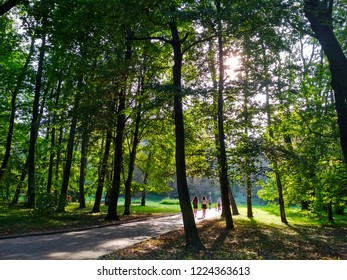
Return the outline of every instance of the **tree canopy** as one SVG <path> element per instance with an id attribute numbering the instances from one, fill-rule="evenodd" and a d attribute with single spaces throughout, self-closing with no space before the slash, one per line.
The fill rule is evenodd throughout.
<path id="1" fill-rule="evenodd" d="M 98 211 L 103 194 L 109 193 L 109 209 L 106 219 L 118 219 L 116 210 L 119 197 L 125 196 L 127 215 L 131 202 L 131 195 L 138 192 L 167 192 L 174 185 L 180 201 L 188 247 L 202 248 L 196 229 L 191 206 L 190 178 L 212 178 L 219 181 L 227 229 L 233 229 L 231 206 L 233 214 L 238 214 L 234 194 L 248 204 L 248 216 L 252 217 L 252 197 L 279 203 L 282 222 L 286 222 L 285 208 L 294 204 L 313 211 L 327 210 L 329 220 L 333 223 L 333 213 L 343 213 L 347 196 L 347 78 L 347 46 L 345 22 L 347 8 L 344 1 L 305 0 L 301 1 L 226 1 L 222 0 L 180 1 L 115 0 L 95 1 L 50 0 L 20 1 L 0 1 L 0 197 L 13 205 L 22 199 L 30 209 L 38 206 L 37 201 L 44 197 L 55 198 L 55 208 L 63 213 L 67 197 L 75 197 L 85 208 L 85 196 L 93 196 L 95 200 L 94 211 Z"/>

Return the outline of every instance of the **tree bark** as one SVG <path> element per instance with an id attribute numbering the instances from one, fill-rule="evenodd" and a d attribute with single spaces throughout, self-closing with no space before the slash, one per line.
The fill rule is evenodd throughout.
<path id="1" fill-rule="evenodd" d="M 29 153 L 28 158 L 28 188 L 27 195 L 28 193 L 26 208 L 35 208 L 35 153 L 37 134 L 39 126 L 39 103 L 41 91 L 42 78 L 43 72 L 43 65 L 45 52 L 46 40 L 46 36 L 45 31 L 42 36 L 42 40 L 39 55 L 38 68 L 36 76 L 35 87 L 35 93 L 34 97 L 32 117 L 30 133 Z M 45 25 L 47 21 L 47 17 L 44 17 L 43 29 L 45 29 Z"/>
<path id="2" fill-rule="evenodd" d="M 64 168 L 62 185 L 61 190 L 57 211 L 60 212 L 64 212 L 65 210 L 66 199 L 68 188 L 71 170 L 73 154 L 74 144 L 76 131 L 77 121 L 77 117 L 80 99 L 80 97 L 79 88 L 82 82 L 82 80 L 81 80 L 77 83 L 79 84 L 76 95 L 75 96 L 73 109 L 72 114 L 72 118 L 71 122 L 68 142 L 67 147 L 65 166 Z"/>
<path id="3" fill-rule="evenodd" d="M 270 155 L 270 161 L 272 162 L 275 176 L 278 193 L 281 221 L 286 224 L 288 223 L 286 218 L 285 207 L 284 199 L 283 194 L 283 187 L 280 175 L 278 168 L 278 164 L 276 156 L 276 152 L 274 155 Z M 271 124 L 271 116 L 270 103 L 269 90 L 267 86 L 266 88 L 266 101 L 267 121 L 269 128 Z M 270 128 L 269 132 L 269 136 L 273 139 L 274 137 L 274 133 L 272 129 Z"/>
<path id="4" fill-rule="evenodd" d="M 55 150 L 56 146 L 56 116 L 54 113 L 52 121 L 51 140 L 51 144 L 50 142 L 51 148 L 49 162 L 48 174 L 47 185 L 47 193 L 51 193 L 52 184 L 53 180 L 53 173 L 54 159 L 56 154 Z M 58 106 L 60 91 L 61 89 L 62 79 L 60 76 L 58 83 L 55 100 L 55 108 L 59 107 Z"/>
<path id="5" fill-rule="evenodd" d="M 332 203 L 330 201 L 327 205 L 327 207 L 328 221 L 333 224 L 334 224 L 334 220 L 332 207 Z"/>
<path id="6" fill-rule="evenodd" d="M 330 1 L 329 6 L 324 6 L 321 0 L 304 0 L 305 16 L 309 21 L 317 39 L 320 43 L 324 52 L 328 59 L 331 76 L 331 84 L 335 94 L 335 104 L 338 117 L 338 122 L 340 133 L 340 142 L 346 165 L 347 163 L 347 81 L 346 77 L 347 69 L 347 58 L 342 49 L 334 33 L 332 23 L 332 8 L 333 1 Z"/>
<path id="7" fill-rule="evenodd" d="M 131 195 L 131 184 L 132 182 L 135 165 L 136 155 L 137 151 L 137 147 L 139 143 L 140 140 L 139 135 L 139 131 L 141 119 L 141 111 L 139 110 L 136 117 L 135 124 L 135 128 L 132 147 L 130 153 L 130 157 L 128 171 L 128 175 L 127 179 L 125 183 L 125 198 L 124 211 L 123 215 L 130 215 Z"/>
<path id="8" fill-rule="evenodd" d="M 85 171 L 87 164 L 87 158 L 88 142 L 89 136 L 88 131 L 83 131 L 82 136 L 81 152 L 80 167 L 79 189 L 79 195 L 78 200 L 79 198 L 79 208 L 86 208 L 85 195 L 85 190 L 84 186 L 85 182 Z M 85 126 L 87 130 L 88 125 L 86 124 Z"/>
<path id="9" fill-rule="evenodd" d="M 31 37 L 31 43 L 28 55 L 25 63 L 18 78 L 16 86 L 12 94 L 11 99 L 11 111 L 9 123 L 9 128 L 8 130 L 6 144 L 5 153 L 0 169 L 0 182 L 6 170 L 8 162 L 10 158 L 12 143 L 14 127 L 16 108 L 17 107 L 16 102 L 17 96 L 22 86 L 28 67 L 29 64 L 34 50 L 34 45 L 35 39 Z"/>
<path id="10" fill-rule="evenodd" d="M 278 171 L 276 158 L 274 161 L 274 166 L 276 179 L 277 189 L 278 189 L 279 201 L 280 212 L 281 220 L 282 223 L 288 224 L 288 222 L 286 218 L 285 207 L 283 193 L 283 187 L 280 175 Z"/>
<path id="11" fill-rule="evenodd" d="M 123 144 L 126 116 L 124 111 L 126 107 L 126 96 L 128 73 L 128 69 L 126 69 L 122 82 L 121 89 L 119 95 L 119 100 L 117 114 L 117 129 L 115 141 L 114 166 L 114 172 L 112 186 L 110 193 L 110 197 L 108 209 L 108 212 L 105 218 L 107 220 L 119 220 L 117 212 L 117 208 L 121 182 L 121 177 L 123 157 Z M 127 40 L 125 56 L 125 62 L 129 62 L 132 57 L 132 47 L 129 40 Z"/>
<path id="12" fill-rule="evenodd" d="M 221 34 L 222 30 L 222 25 L 221 20 L 219 20 L 218 27 L 218 43 L 219 65 L 218 97 L 218 121 L 219 155 L 220 181 L 221 194 L 222 204 L 222 214 L 225 218 L 226 222 L 226 229 L 231 230 L 235 227 L 234 226 L 230 208 L 229 196 L 229 192 L 230 186 L 228 175 L 228 168 L 226 150 L 225 140 L 224 123 L 224 101 L 223 97 L 224 93 L 224 62 L 223 39 Z M 221 1 L 216 1 L 217 10 L 218 14 L 221 14 Z"/>
<path id="13" fill-rule="evenodd" d="M 14 196 L 9 206 L 11 206 L 10 207 L 18 204 L 20 193 L 22 189 L 23 183 L 27 175 L 28 165 L 28 157 L 27 159 L 24 166 L 18 183 L 16 189 Z"/>
<path id="14" fill-rule="evenodd" d="M 175 22 L 170 22 L 169 25 L 171 31 L 172 39 L 171 44 L 173 48 L 174 54 L 173 78 L 174 94 L 174 114 L 176 146 L 175 150 L 176 150 L 175 156 L 176 164 L 177 188 L 183 220 L 186 242 L 186 249 L 199 250 L 204 248 L 199 236 L 195 222 L 189 194 L 186 172 L 185 149 L 185 141 L 184 122 L 182 100 L 182 89 L 181 82 L 182 62 L 183 58 L 181 42 L 177 26 Z"/>
<path id="15" fill-rule="evenodd" d="M 246 186 L 247 204 L 247 217 L 249 218 L 253 217 L 252 206 L 252 188 L 251 179 L 251 175 L 249 171 L 250 170 L 247 170 L 246 179 Z"/>
<path id="16" fill-rule="evenodd" d="M 100 212 L 100 209 L 102 194 L 103 189 L 106 176 L 107 167 L 110 151 L 110 149 L 112 137 L 111 131 L 109 130 L 106 135 L 105 147 L 100 169 L 98 181 L 98 184 L 96 192 L 94 205 L 92 211 L 93 213 L 97 213 Z"/>

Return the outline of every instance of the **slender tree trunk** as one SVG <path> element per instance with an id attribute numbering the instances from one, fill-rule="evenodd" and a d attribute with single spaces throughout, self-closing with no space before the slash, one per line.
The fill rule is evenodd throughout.
<path id="1" fill-rule="evenodd" d="M 246 187 L 247 205 L 247 217 L 249 218 L 253 217 L 252 206 L 252 188 L 251 179 L 251 175 L 249 171 L 250 170 L 247 170 L 246 179 Z"/>
<path id="2" fill-rule="evenodd" d="M 334 224 L 334 220 L 332 207 L 332 203 L 330 201 L 327 206 L 328 221 L 333 224 Z"/>
<path id="3" fill-rule="evenodd" d="M 127 179 L 125 183 L 125 201 L 124 214 L 122 215 L 130 215 L 131 195 L 131 184 L 132 182 L 135 165 L 136 156 L 137 152 L 137 147 L 139 143 L 140 139 L 139 138 L 139 131 L 141 119 L 141 110 L 139 110 L 136 117 L 135 124 L 135 128 L 132 147 L 130 153 L 130 157 L 128 171 L 128 175 Z"/>
<path id="4" fill-rule="evenodd" d="M 214 59 L 214 53 L 212 49 L 211 42 L 210 44 L 210 52 L 211 56 L 209 59 L 209 66 L 213 83 L 213 87 L 217 92 L 217 94 L 213 94 L 213 118 L 215 122 L 216 126 L 216 131 L 218 131 L 218 84 L 217 73 L 215 64 Z M 229 202 L 231 206 L 233 215 L 239 215 L 239 212 L 237 206 L 229 181 L 228 182 L 229 187 L 228 190 L 228 196 Z M 220 141 L 218 132 L 216 132 L 214 136 L 215 138 L 215 144 L 217 148 L 218 152 L 217 157 L 216 155 L 218 162 L 218 167 L 219 165 L 218 172 L 220 181 L 220 185 L 221 187 L 221 182 L 222 174 L 220 166 L 221 166 L 220 162 L 220 156 L 219 141 Z M 222 216 L 224 216 L 224 214 L 222 211 Z"/>
<path id="5" fill-rule="evenodd" d="M 123 157 L 123 144 L 126 116 L 124 111 L 126 107 L 126 96 L 128 73 L 127 75 L 128 69 L 126 69 L 123 79 L 119 96 L 119 101 L 117 113 L 117 129 L 115 142 L 114 165 L 114 171 L 113 176 L 112 187 L 110 193 L 110 197 L 108 209 L 108 212 L 105 218 L 107 220 L 119 220 L 117 212 L 117 208 L 121 182 L 121 177 Z M 130 62 L 132 55 L 132 47 L 129 40 L 127 40 L 127 43 L 125 55 L 125 62 Z"/>
<path id="6" fill-rule="evenodd" d="M 176 165 L 177 187 L 180 204 L 183 220 L 186 242 L 186 249 L 200 250 L 204 248 L 199 236 L 195 222 L 188 188 L 186 172 L 185 149 L 185 143 L 184 120 L 183 116 L 181 76 L 183 55 L 182 52 L 181 42 L 177 26 L 175 22 L 170 22 L 169 26 L 171 31 L 172 39 L 171 43 L 173 48 L 174 54 L 173 79 L 174 93 L 174 119 L 175 125 L 176 151 L 175 155 Z"/>
<path id="7" fill-rule="evenodd" d="M 79 188 L 79 208 L 86 208 L 85 194 L 85 190 L 84 186 L 85 182 L 85 171 L 87 164 L 87 157 L 88 143 L 89 135 L 87 131 L 84 131 L 82 137 L 81 151 L 80 168 Z M 89 125 L 85 124 L 86 128 L 87 127 Z"/>
<path id="8" fill-rule="evenodd" d="M 15 117 L 16 109 L 16 102 L 17 96 L 22 86 L 28 67 L 29 64 L 34 50 L 34 45 L 35 39 L 33 38 L 32 37 L 31 42 L 30 49 L 24 65 L 19 76 L 17 81 L 16 86 L 12 94 L 11 101 L 11 111 L 9 124 L 9 128 L 8 130 L 6 144 L 5 153 L 0 169 L 0 182 L 5 172 L 10 156 L 12 144 Z"/>
<path id="9" fill-rule="evenodd" d="M 235 215 L 239 215 L 239 212 L 237 206 L 236 201 L 233 194 L 232 189 L 232 188 L 230 185 L 228 192 L 229 199 L 232 210 L 232 214 Z"/>
<path id="10" fill-rule="evenodd" d="M 110 196 L 109 201 L 108 212 L 105 218 L 107 220 L 119 220 L 117 212 L 117 207 L 120 190 L 123 153 L 123 142 L 125 125 L 125 121 L 126 117 L 124 112 L 125 106 L 125 90 L 121 90 L 119 104 L 118 108 L 117 125 L 117 130 L 115 142 L 115 148 L 113 166 L 113 174 L 112 187 L 110 191 Z"/>
<path id="11" fill-rule="evenodd" d="M 80 94 L 79 89 L 82 82 L 80 79 L 76 95 L 75 96 L 72 117 L 68 142 L 67 147 L 65 166 L 64 168 L 62 185 L 61 190 L 57 211 L 60 212 L 64 212 L 65 210 L 66 199 L 68 188 L 71 170 L 73 154 L 74 144 L 76 131 L 77 121 L 77 117 L 80 99 Z"/>
<path id="12" fill-rule="evenodd" d="M 64 128 L 62 123 L 59 128 L 59 133 L 57 149 L 57 157 L 55 167 L 55 181 L 58 182 L 59 182 L 60 176 L 59 177 L 60 173 L 59 168 L 61 160 L 62 144 L 63 140 Z"/>
<path id="13" fill-rule="evenodd" d="M 143 181 L 144 189 L 142 190 L 141 199 L 141 206 L 145 206 L 146 202 L 146 189 L 149 173 L 148 171 L 150 166 L 150 162 L 152 154 L 151 150 L 148 155 L 147 162 L 147 167 L 145 172 L 144 173 L 144 177 Z"/>
<path id="14" fill-rule="evenodd" d="M 42 78 L 43 72 L 43 65 L 45 52 L 46 42 L 46 36 L 45 32 L 42 36 L 42 40 L 39 55 L 38 68 L 36 76 L 35 88 L 35 92 L 33 106 L 30 134 L 29 152 L 28 159 L 28 178 L 27 205 L 26 203 L 27 208 L 35 208 L 35 153 L 37 134 L 39 126 L 38 118 L 39 114 L 39 103 L 41 91 Z M 44 18 L 44 22 L 46 23 L 47 19 L 48 18 Z M 44 24 L 43 28 L 45 28 L 45 24 Z"/>
<path id="15" fill-rule="evenodd" d="M 225 218 L 226 222 L 226 229 L 231 230 L 235 227 L 234 226 L 230 208 L 229 197 L 229 193 L 230 185 L 228 175 L 228 168 L 226 150 L 225 140 L 224 123 L 224 88 L 224 60 L 223 39 L 221 34 L 222 30 L 222 23 L 219 19 L 218 26 L 218 42 L 219 64 L 219 70 L 218 93 L 218 123 L 219 145 L 219 151 L 220 155 L 219 159 L 220 175 L 220 181 L 222 205 L 222 214 Z M 217 10 L 218 14 L 221 14 L 221 1 L 216 1 Z"/>
<path id="16" fill-rule="evenodd" d="M 49 160 L 48 174 L 47 183 L 47 193 L 51 193 L 53 178 L 53 169 L 55 153 L 54 150 L 55 146 L 56 130 L 54 124 L 51 131 L 51 150 Z"/>
<path id="17" fill-rule="evenodd" d="M 97 213 L 100 212 L 100 209 L 102 194 L 103 189 L 106 176 L 107 167 L 110 151 L 111 142 L 112 138 L 112 134 L 110 130 L 108 130 L 106 134 L 106 136 L 105 147 L 100 169 L 98 181 L 98 184 L 96 192 L 94 205 L 92 211 L 93 213 Z"/>
<path id="18" fill-rule="evenodd" d="M 17 204 L 18 202 L 20 193 L 25 179 L 28 174 L 29 159 L 29 155 L 28 153 L 27 158 L 24 167 L 22 171 L 19 182 L 18 182 L 14 197 L 13 198 L 11 203 L 10 206 L 13 206 Z M 38 124 L 39 122 L 40 124 L 43 113 L 43 112 L 45 105 L 45 103 L 49 89 L 49 86 L 47 86 L 47 88 L 43 96 L 42 101 L 41 107 L 39 111 L 38 118 Z M 38 129 L 35 136 L 37 139 L 38 133 Z"/>
<path id="19" fill-rule="evenodd" d="M 281 222 L 287 224 L 288 222 L 286 218 L 285 207 L 284 199 L 283 194 L 283 187 L 280 175 L 278 170 L 277 163 L 276 159 L 272 162 L 274 162 L 274 166 L 276 181 L 277 188 L 278 190 L 279 200 L 280 214 L 281 218 Z"/>
<path id="20" fill-rule="evenodd" d="M 52 186 L 53 180 L 53 175 L 54 159 L 56 154 L 55 150 L 56 146 L 56 124 L 57 120 L 55 115 L 53 115 L 52 123 L 51 136 L 51 148 L 49 162 L 48 174 L 47 187 L 47 193 L 51 193 Z M 62 82 L 62 78 L 60 77 L 57 88 L 55 100 L 55 108 L 59 107 L 58 106 L 60 91 Z"/>
<path id="21" fill-rule="evenodd" d="M 15 194 L 9 206 L 11 206 L 10 207 L 18 204 L 19 198 L 23 185 L 25 179 L 27 175 L 28 165 L 28 157 L 22 170 L 22 172 L 19 181 L 16 188 Z"/>

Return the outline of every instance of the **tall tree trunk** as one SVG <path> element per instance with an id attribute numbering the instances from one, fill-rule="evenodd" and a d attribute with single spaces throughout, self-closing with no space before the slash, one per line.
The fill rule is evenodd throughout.
<path id="1" fill-rule="evenodd" d="M 108 130 L 106 134 L 105 148 L 104 151 L 103 157 L 101 163 L 99 174 L 98 183 L 96 192 L 94 205 L 92 211 L 93 213 L 97 213 L 100 212 L 100 208 L 102 195 L 104 184 L 106 176 L 107 167 L 110 151 L 111 142 L 112 138 L 112 134 L 110 130 Z"/>
<path id="2" fill-rule="evenodd" d="M 64 127 L 62 123 L 59 128 L 59 134 L 57 146 L 57 155 L 55 167 L 55 180 L 58 184 L 60 176 L 60 173 L 59 168 L 61 160 L 62 146 L 64 130 Z"/>
<path id="3" fill-rule="evenodd" d="M 246 170 L 246 187 L 247 205 L 247 217 L 249 218 L 253 217 L 252 206 L 252 188 L 251 179 L 251 175 L 249 171 L 250 170 Z"/>
<path id="4" fill-rule="evenodd" d="M 27 208 L 35 208 L 35 153 L 36 141 L 37 137 L 36 136 L 38 131 L 39 125 L 38 117 L 39 113 L 39 103 L 40 99 L 41 89 L 43 70 L 43 65 L 45 52 L 46 42 L 46 36 L 45 31 L 42 36 L 42 40 L 39 55 L 38 68 L 36 76 L 35 87 L 35 92 L 33 106 L 30 134 L 29 152 L 28 159 L 28 178 L 27 205 L 26 203 Z M 47 18 L 45 16 L 43 20 L 44 21 L 43 28 L 44 29 L 47 22 Z"/>
<path id="5" fill-rule="evenodd" d="M 89 135 L 88 131 L 83 131 L 82 136 L 81 152 L 80 167 L 79 189 L 79 198 L 78 196 L 79 202 L 79 208 L 86 208 L 85 194 L 85 190 L 84 186 L 85 182 L 85 171 L 87 163 L 87 157 L 88 143 Z M 86 124 L 85 123 L 86 130 L 88 129 L 88 125 Z"/>
<path id="6" fill-rule="evenodd" d="M 232 210 L 232 214 L 235 215 L 239 215 L 239 212 L 237 206 L 236 201 L 233 194 L 232 189 L 232 187 L 230 186 L 228 191 L 228 195 L 230 203 Z"/>
<path id="7" fill-rule="evenodd" d="M 229 193 L 230 185 L 228 175 L 228 168 L 226 150 L 225 140 L 224 123 L 224 88 L 224 56 L 222 32 L 222 23 L 219 19 L 218 26 L 218 44 L 219 66 L 218 96 L 218 123 L 219 145 L 219 153 L 220 183 L 223 214 L 221 214 L 225 217 L 226 223 L 226 229 L 231 230 L 234 228 L 233 221 L 230 208 L 229 197 Z M 217 10 L 218 14 L 221 14 L 221 1 L 216 1 Z"/>
<path id="8" fill-rule="evenodd" d="M 217 94 L 213 94 L 213 118 L 216 125 L 216 131 L 218 131 L 218 84 L 217 73 L 215 64 L 214 59 L 214 51 L 213 53 L 211 42 L 210 45 L 210 49 L 209 68 L 211 73 L 211 77 L 213 82 L 213 88 L 216 90 Z M 232 214 L 235 215 L 239 215 L 239 213 L 236 202 L 234 196 L 232 192 L 232 188 L 229 183 L 228 193 L 228 197 L 232 210 Z M 217 148 L 218 152 L 217 157 L 219 169 L 218 167 L 218 173 L 220 181 L 220 186 L 221 184 L 221 177 L 222 177 L 220 165 L 220 156 L 219 141 L 220 141 L 218 132 L 216 132 L 214 136 L 215 140 L 215 144 Z M 224 216 L 224 214 L 222 211 L 222 216 Z"/>
<path id="9" fill-rule="evenodd" d="M 25 63 L 18 78 L 15 89 L 12 93 L 11 100 L 11 111 L 9 123 L 9 127 L 7 135 L 6 145 L 5 149 L 5 153 L 0 169 L 0 182 L 5 172 L 10 156 L 12 144 L 15 117 L 16 109 L 16 102 L 17 96 L 21 88 L 26 75 L 27 70 L 34 50 L 34 45 L 35 39 L 33 38 L 35 37 L 31 38 L 31 43 L 28 55 Z"/>
<path id="10" fill-rule="evenodd" d="M 176 151 L 175 155 L 176 165 L 177 187 L 180 204 L 183 220 L 186 242 L 186 248 L 190 248 L 194 250 L 200 250 L 204 248 L 199 236 L 195 222 L 189 194 L 186 172 L 185 149 L 185 143 L 184 120 L 183 116 L 181 76 L 183 55 L 182 52 L 181 41 L 176 23 L 174 22 L 169 22 L 172 38 L 171 44 L 173 48 L 174 54 L 173 79 L 174 93 L 174 119 L 175 125 Z"/>
<path id="11" fill-rule="evenodd" d="M 55 150 L 56 146 L 56 123 L 57 121 L 56 116 L 54 113 L 52 121 L 51 138 L 51 144 L 50 142 L 51 148 L 49 162 L 48 174 L 47 185 L 47 193 L 51 193 L 53 178 L 53 173 L 54 159 L 56 154 Z M 60 76 L 58 83 L 55 100 L 55 109 L 59 108 L 58 107 L 60 91 L 61 89 L 62 79 Z"/>
<path id="12" fill-rule="evenodd" d="M 327 208 L 328 220 L 330 223 L 334 224 L 333 212 L 332 207 L 332 203 L 331 201 L 327 204 Z"/>
<path id="13" fill-rule="evenodd" d="M 26 177 L 28 168 L 28 156 L 27 159 L 23 168 L 22 171 L 19 181 L 16 188 L 15 194 L 9 206 L 11 206 L 10 207 L 18 204 L 20 193 L 22 189 L 24 181 Z"/>
<path id="14" fill-rule="evenodd" d="M 279 197 L 279 204 L 280 210 L 281 222 L 287 224 L 288 222 L 286 218 L 285 207 L 284 199 L 283 194 L 283 187 L 280 175 L 278 170 L 277 161 L 275 158 L 273 161 L 275 173 L 276 181 L 277 188 Z"/>
<path id="15" fill-rule="evenodd" d="M 145 172 L 144 173 L 144 177 L 143 181 L 144 189 L 142 190 L 141 197 L 141 206 L 145 206 L 146 202 L 146 188 L 149 174 L 148 169 L 149 171 L 150 162 L 152 154 L 151 150 L 148 155 L 147 162 L 147 167 Z"/>
<path id="16" fill-rule="evenodd" d="M 281 221 L 286 224 L 288 223 L 286 217 L 284 200 L 283 193 L 283 187 L 280 175 L 278 168 L 278 164 L 277 160 L 276 155 L 272 155 L 271 158 L 271 162 L 272 162 L 275 175 L 276 179 L 276 183 L 278 192 L 279 202 L 280 211 Z M 269 93 L 267 88 L 266 92 L 266 96 L 267 116 L 268 126 L 270 126 L 271 121 L 271 117 L 269 99 Z M 274 135 L 272 129 L 270 129 L 269 134 L 270 138 L 274 138 Z"/>
<path id="17" fill-rule="evenodd" d="M 114 164 L 112 187 L 110 193 L 110 197 L 109 201 L 108 212 L 105 218 L 107 220 L 119 220 L 117 212 L 117 208 L 121 182 L 121 177 L 123 157 L 123 143 L 126 118 L 125 112 L 126 104 L 127 78 L 128 80 L 128 69 L 126 69 L 123 79 L 119 96 L 119 100 L 117 114 L 117 129 L 115 141 Z M 129 40 L 127 40 L 125 56 L 125 63 L 130 62 L 132 55 L 132 47 Z"/>
<path id="18" fill-rule="evenodd" d="M 136 155 L 137 151 L 137 147 L 139 143 L 140 140 L 139 135 L 139 131 L 141 119 L 141 112 L 140 107 L 136 117 L 135 124 L 135 129 L 133 139 L 132 147 L 130 153 L 130 157 L 128 171 L 128 175 L 127 179 L 125 183 L 125 198 L 124 211 L 123 215 L 130 215 L 131 195 L 131 184 L 132 182 L 135 165 Z"/>
<path id="19" fill-rule="evenodd" d="M 60 212 L 64 212 L 65 210 L 66 199 L 68 188 L 71 170 L 73 154 L 74 145 L 76 130 L 77 122 L 77 118 L 79 106 L 80 98 L 80 91 L 79 93 L 81 82 L 82 84 L 82 80 L 81 79 L 78 83 L 78 87 L 77 92 L 74 99 L 74 105 L 72 111 L 72 118 L 71 122 L 68 142 L 67 147 L 65 166 L 64 168 L 63 177 L 60 196 L 57 211 Z"/>
<path id="20" fill-rule="evenodd" d="M 29 159 L 29 155 L 28 153 L 26 161 L 21 174 L 19 182 L 18 182 L 14 197 L 13 198 L 11 203 L 10 206 L 13 206 L 17 204 L 19 199 L 19 197 L 23 184 L 24 181 L 28 173 Z M 39 111 L 38 118 L 38 124 L 39 122 L 40 124 L 43 113 L 43 111 L 45 107 L 45 103 L 49 89 L 49 86 L 47 86 L 47 88 L 44 94 L 43 94 L 41 107 Z M 35 136 L 37 139 L 38 133 L 38 129 Z"/>
<path id="21" fill-rule="evenodd" d="M 340 134 L 340 142 L 346 165 L 347 163 L 347 81 L 346 77 L 347 69 L 347 58 L 342 49 L 341 46 L 336 37 L 333 30 L 332 19 L 333 1 L 329 1 L 329 5 L 327 6 L 327 1 L 311 0 L 304 0 L 305 17 L 309 20 L 311 27 L 320 43 L 324 52 L 328 59 L 331 76 L 331 84 L 335 94 L 335 104 L 338 117 L 338 122 Z"/>
<path id="22" fill-rule="evenodd" d="M 123 156 L 123 142 L 125 125 L 125 121 L 126 117 L 124 112 L 125 106 L 125 89 L 120 91 L 119 100 L 117 122 L 117 130 L 115 142 L 115 148 L 113 166 L 113 174 L 112 187 L 110 191 L 109 204 L 108 208 L 108 212 L 105 218 L 107 220 L 119 220 L 117 212 L 118 198 L 119 198 L 121 179 L 122 164 Z"/>

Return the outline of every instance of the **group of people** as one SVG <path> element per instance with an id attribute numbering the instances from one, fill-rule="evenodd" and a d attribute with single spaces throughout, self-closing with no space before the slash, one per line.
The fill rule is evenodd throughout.
<path id="1" fill-rule="evenodd" d="M 204 194 L 202 197 L 201 205 L 202 213 L 202 218 L 204 218 L 206 217 L 206 213 L 207 207 L 211 210 L 212 206 L 212 198 L 210 197 L 209 196 L 208 200 Z M 193 200 L 192 200 L 194 216 L 196 219 L 198 209 L 199 201 L 198 197 L 196 196 L 194 196 Z M 215 209 L 216 211 L 220 211 L 221 209 L 221 198 L 218 198 L 217 202 L 215 204 Z"/>

